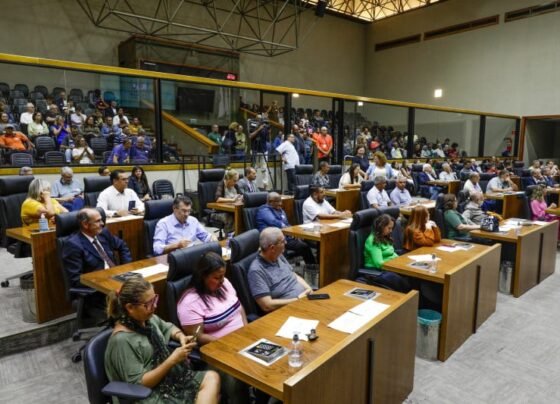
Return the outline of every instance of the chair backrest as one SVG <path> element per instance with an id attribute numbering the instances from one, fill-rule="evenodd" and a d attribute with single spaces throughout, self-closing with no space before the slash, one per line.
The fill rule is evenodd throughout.
<path id="1" fill-rule="evenodd" d="M 102 393 L 102 389 L 109 381 L 106 374 L 104 363 L 105 353 L 109 339 L 113 330 L 110 328 L 102 331 L 89 340 L 84 349 L 83 358 L 85 376 L 89 402 L 92 404 L 103 404 L 111 402 L 111 398 Z"/>
<path id="2" fill-rule="evenodd" d="M 252 193 L 247 193 L 243 194 L 244 206 L 242 210 L 245 228 L 248 229 L 256 229 L 256 221 L 255 219 L 256 213 L 259 207 L 267 203 L 268 192 L 254 192 Z"/>
<path id="3" fill-rule="evenodd" d="M 51 151 L 55 151 L 56 147 L 54 140 L 49 136 L 39 136 L 35 138 L 35 142 L 37 157 L 39 158 L 43 156 L 46 152 Z"/>
<path id="4" fill-rule="evenodd" d="M 49 151 L 44 154 L 45 160 L 45 164 L 55 164 L 62 165 L 66 163 L 65 153 L 58 151 Z"/>
<path id="5" fill-rule="evenodd" d="M 20 214 L 22 205 L 27 196 L 29 185 L 34 178 L 33 176 L 13 176 L 11 177 L 0 177 L 0 225 L 2 240 L 5 241 L 4 237 L 6 229 L 22 226 L 21 218 Z"/>
<path id="6" fill-rule="evenodd" d="M 86 206 L 90 206 L 95 207 L 97 203 L 97 199 L 100 193 L 105 189 L 111 186 L 111 181 L 109 176 L 92 176 L 84 178 L 84 201 Z"/>
<path id="7" fill-rule="evenodd" d="M 480 173 L 480 180 L 483 181 L 488 181 L 490 180 L 496 176 L 496 174 L 490 173 Z"/>
<path id="8" fill-rule="evenodd" d="M 33 166 L 34 160 L 33 162 L 33 158 L 30 154 L 24 153 L 14 153 L 10 155 L 10 161 L 12 166 L 18 167 L 29 166 Z"/>
<path id="9" fill-rule="evenodd" d="M 296 165 L 295 168 L 295 184 L 298 185 L 310 185 L 312 181 L 313 173 L 313 165 Z"/>
<path id="10" fill-rule="evenodd" d="M 394 219 L 394 225 L 393 229 L 392 234 L 393 243 L 395 251 L 400 254 L 404 251 L 404 230 L 405 230 L 399 208 L 397 207 L 387 207 L 378 209 L 381 214 L 387 214 Z"/>
<path id="11" fill-rule="evenodd" d="M 423 170 L 423 164 L 412 164 L 411 169 L 412 172 L 422 172 Z"/>
<path id="12" fill-rule="evenodd" d="M 215 201 L 215 195 L 219 182 L 223 180 L 225 174 L 225 170 L 220 168 L 221 169 L 211 169 L 201 170 L 199 173 L 198 190 L 199 204 L 202 216 L 206 215 L 205 209 L 207 209 L 207 203 Z"/>
<path id="13" fill-rule="evenodd" d="M 531 169 L 523 169 L 521 172 L 521 177 L 530 177 L 531 175 Z"/>
<path id="14" fill-rule="evenodd" d="M 177 304 L 183 293 L 186 289 L 191 279 L 193 270 L 198 264 L 203 254 L 211 251 L 216 253 L 222 255 L 221 247 L 218 242 L 212 242 L 198 245 L 187 248 L 175 250 L 168 255 L 168 260 L 169 268 L 167 276 L 167 294 L 168 314 L 170 321 L 181 329 L 177 314 Z"/>
<path id="15" fill-rule="evenodd" d="M 329 177 L 330 188 L 338 188 L 340 180 L 343 174 L 342 171 L 342 166 L 340 165 L 331 165 L 329 169 L 328 175 Z"/>
<path id="16" fill-rule="evenodd" d="M 153 256 L 153 239 L 157 223 L 160 219 L 173 213 L 173 199 L 163 199 L 161 200 L 151 200 L 144 203 L 145 208 L 144 223 L 144 231 L 146 256 Z"/>
<path id="17" fill-rule="evenodd" d="M 309 185 L 297 185 L 295 186 L 294 199 L 297 200 L 303 200 L 307 199 L 308 196 L 309 198 L 310 193 L 309 189 Z"/>
<path id="18" fill-rule="evenodd" d="M 446 223 L 445 225 L 444 215 L 443 202 L 444 194 L 439 194 L 436 200 L 436 204 L 434 212 L 434 220 L 441 232 L 442 238 L 446 238 L 448 233 Z"/>
<path id="19" fill-rule="evenodd" d="M 108 147 L 107 140 L 103 137 L 92 137 L 90 141 L 90 145 L 95 155 L 95 156 L 100 157 L 102 156 L 104 152 L 106 152 Z"/>
<path id="20" fill-rule="evenodd" d="M 175 194 L 172 182 L 166 179 L 160 179 L 153 182 L 152 187 L 152 192 L 156 200 L 157 199 L 161 199 L 164 195 L 171 195 L 174 199 Z"/>
<path id="21" fill-rule="evenodd" d="M 385 190 L 389 195 L 393 189 L 394 190 L 396 186 L 396 179 L 389 179 L 388 181 L 387 179 Z"/>
<path id="22" fill-rule="evenodd" d="M 367 238 L 371 233 L 372 226 L 374 221 L 380 214 L 378 209 L 371 208 L 369 209 L 361 210 L 354 213 L 349 233 L 349 249 L 348 253 L 350 257 L 350 264 L 349 277 L 352 281 L 357 278 L 359 268 L 364 268 L 364 245 Z"/>
<path id="23" fill-rule="evenodd" d="M 29 94 L 29 90 L 27 85 L 25 84 L 17 84 L 14 86 L 14 90 L 21 91 L 26 98 L 27 98 Z"/>
<path id="24" fill-rule="evenodd" d="M 44 98 L 46 98 L 48 94 L 48 88 L 42 85 L 38 85 L 34 87 L 34 91 L 37 92 L 41 92 L 39 93 L 43 94 Z"/>
<path id="25" fill-rule="evenodd" d="M 372 180 L 365 180 L 367 181 L 362 181 L 361 185 L 360 196 L 360 205 L 362 210 L 367 209 L 370 207 L 369 203 L 367 199 L 367 194 L 369 191 L 374 185 L 374 181 Z"/>
<path id="26" fill-rule="evenodd" d="M 253 297 L 249 287 L 247 274 L 252 263 L 258 254 L 259 244 L 259 230 L 253 229 L 241 234 L 233 238 L 230 243 L 231 249 L 231 281 L 237 292 L 239 299 L 245 310 L 247 315 L 261 315 L 262 312 Z"/>

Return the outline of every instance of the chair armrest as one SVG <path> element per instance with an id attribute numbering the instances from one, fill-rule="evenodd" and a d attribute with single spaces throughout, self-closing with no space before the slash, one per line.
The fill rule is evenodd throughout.
<path id="1" fill-rule="evenodd" d="M 102 389 L 102 393 L 109 396 L 113 396 L 118 398 L 140 400 L 144 399 L 150 396 L 152 390 L 144 386 L 137 384 L 132 384 L 124 382 L 110 382 Z"/>
<path id="2" fill-rule="evenodd" d="M 69 291 L 72 295 L 73 294 L 81 296 L 87 296 L 91 295 L 96 292 L 95 289 L 94 289 L 87 287 L 78 287 L 74 288 L 70 288 Z"/>
<path id="3" fill-rule="evenodd" d="M 381 274 L 382 272 L 382 270 L 374 268 L 361 268 L 358 270 L 358 274 L 361 275 L 377 276 Z"/>

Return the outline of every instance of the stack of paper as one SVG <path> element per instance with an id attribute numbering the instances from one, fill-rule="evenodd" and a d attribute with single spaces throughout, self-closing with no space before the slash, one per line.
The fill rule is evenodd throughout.
<path id="1" fill-rule="evenodd" d="M 351 224 L 343 221 L 338 221 L 340 222 L 337 222 L 329 224 L 329 226 L 339 228 L 348 228 L 350 225 Z"/>
<path id="2" fill-rule="evenodd" d="M 385 304 L 379 303 L 373 300 L 368 300 L 351 309 L 333 321 L 328 326 L 339 331 L 351 334 L 357 330 L 388 308 L 389 306 Z"/>
<path id="3" fill-rule="evenodd" d="M 300 340 L 308 341 L 307 333 L 308 335 L 312 329 L 316 329 L 319 323 L 319 320 L 308 320 L 290 316 L 282 326 L 279 330 L 276 335 L 277 336 L 285 338 L 292 340 L 294 334 L 298 334 Z"/>
<path id="4" fill-rule="evenodd" d="M 306 230 L 313 230 L 315 225 L 320 226 L 320 224 L 318 223 L 306 223 L 308 224 L 303 224 L 299 226 L 301 229 Z"/>
<path id="5" fill-rule="evenodd" d="M 430 254 L 423 254 L 421 255 L 410 255 L 407 257 L 411 259 L 414 261 L 419 262 L 432 261 L 432 255 Z M 437 261 L 441 260 L 441 258 L 437 257 L 434 259 Z"/>
<path id="6" fill-rule="evenodd" d="M 164 264 L 157 264 L 152 266 L 132 271 L 131 272 L 137 273 L 141 275 L 145 278 L 161 273 L 167 272 L 168 270 L 168 266 Z"/>

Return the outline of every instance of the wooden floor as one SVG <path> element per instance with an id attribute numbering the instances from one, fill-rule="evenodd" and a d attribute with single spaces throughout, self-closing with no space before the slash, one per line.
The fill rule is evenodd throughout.
<path id="1" fill-rule="evenodd" d="M 415 388 L 405 403 L 470 404 L 477 403 L 520 403 L 560 403 L 560 390 L 557 385 L 560 378 L 560 328 L 560 275 L 556 273 L 541 284 L 517 299 L 499 294 L 496 313 L 445 363 L 416 359 Z M 0 358 L 0 403 L 87 403 L 86 387 L 83 376 L 83 364 L 71 364 L 70 356 L 79 345 L 69 340 L 26 352 Z M 6 306 L 9 293 L 0 290 L 0 305 Z M 0 269 L 9 258 L 0 253 Z"/>

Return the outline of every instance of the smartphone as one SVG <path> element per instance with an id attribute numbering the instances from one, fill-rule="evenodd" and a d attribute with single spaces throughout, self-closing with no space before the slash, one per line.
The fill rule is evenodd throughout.
<path id="1" fill-rule="evenodd" d="M 200 324 L 196 329 L 193 335 L 194 340 L 192 341 L 197 342 L 198 337 L 201 331 L 202 331 L 202 327 Z"/>
<path id="2" fill-rule="evenodd" d="M 330 295 L 325 293 L 323 294 L 311 294 L 307 295 L 307 298 L 310 300 L 319 300 L 330 299 Z"/>
<path id="3" fill-rule="evenodd" d="M 128 211 L 133 211 L 131 210 L 135 209 L 136 204 L 135 201 L 129 201 L 128 204 Z"/>

